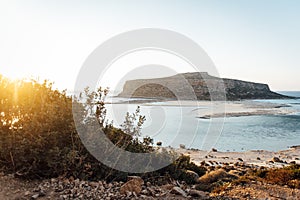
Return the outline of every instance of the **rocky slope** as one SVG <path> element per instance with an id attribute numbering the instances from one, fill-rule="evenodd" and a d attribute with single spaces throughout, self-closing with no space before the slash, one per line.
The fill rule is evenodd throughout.
<path id="1" fill-rule="evenodd" d="M 260 180 L 251 180 L 245 181 L 243 174 L 247 174 L 251 167 L 243 165 L 237 166 L 233 166 L 225 165 L 217 169 L 213 169 L 207 173 L 206 177 L 200 177 L 199 180 L 212 180 L 210 175 L 214 174 L 217 179 L 212 182 L 189 185 L 184 182 L 170 180 L 169 183 L 154 184 L 142 181 L 139 185 L 132 180 L 141 180 L 141 177 L 128 177 L 128 182 L 114 182 L 108 183 L 104 181 L 84 181 L 72 178 L 56 178 L 32 181 L 28 181 L 14 177 L 14 175 L 6 175 L 0 174 L 0 200 L 20 200 L 33 199 L 45 200 L 49 199 L 58 200 L 83 200 L 87 199 L 94 200 L 137 200 L 141 199 L 152 200 L 162 200 L 166 199 L 181 200 L 189 199 L 210 200 L 233 200 L 280 199 L 300 199 L 300 190 L 278 185 L 270 184 L 264 182 Z M 210 192 L 204 190 L 213 185 L 217 188 Z"/>
<path id="2" fill-rule="evenodd" d="M 224 93 L 227 100 L 252 99 L 272 99 L 291 98 L 271 91 L 267 84 L 256 83 L 232 79 L 223 79 L 212 76 L 205 72 L 195 72 L 193 73 L 188 73 L 178 74 L 170 77 L 151 79 L 142 79 L 126 81 L 122 91 L 119 95 L 119 97 L 130 97 L 153 98 L 161 98 L 178 99 L 195 100 L 211 100 L 211 96 L 213 96 L 213 100 L 224 100 Z M 195 94 L 190 94 L 193 89 L 193 93 Z"/>

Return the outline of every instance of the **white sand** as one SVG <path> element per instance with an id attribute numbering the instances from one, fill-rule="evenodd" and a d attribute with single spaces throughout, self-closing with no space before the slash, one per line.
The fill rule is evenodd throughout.
<path id="1" fill-rule="evenodd" d="M 265 102 L 251 101 L 226 101 L 228 102 L 217 101 L 211 102 L 213 101 L 165 101 L 167 102 L 146 103 L 142 105 L 161 106 L 191 106 L 196 108 L 194 111 L 199 118 L 208 118 L 225 117 L 223 116 L 230 117 L 246 116 L 257 115 L 274 115 L 291 114 L 297 111 L 291 109 L 289 106 L 282 104 L 278 104 Z"/>

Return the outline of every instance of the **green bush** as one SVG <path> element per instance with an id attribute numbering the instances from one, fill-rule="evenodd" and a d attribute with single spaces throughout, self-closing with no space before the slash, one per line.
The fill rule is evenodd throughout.
<path id="1" fill-rule="evenodd" d="M 72 114 L 72 98 L 67 96 L 65 91 L 61 92 L 57 90 L 52 90 L 52 84 L 46 81 L 41 84 L 34 80 L 26 80 L 12 81 L 0 76 L 0 143 L 0 166 L 6 173 L 15 173 L 23 177 L 35 178 L 54 177 L 64 175 L 69 176 L 73 176 L 85 179 L 94 179 L 105 178 L 112 179 L 125 176 L 126 174 L 112 170 L 98 162 L 94 157 L 90 155 L 83 145 L 76 130 Z M 116 141 L 129 141 L 129 146 L 133 149 L 132 137 L 125 134 L 120 130 L 108 125 L 105 130 L 109 138 Z M 103 107 L 98 106 L 96 115 L 99 122 L 103 124 Z M 92 97 L 103 98 L 98 95 L 105 95 L 105 90 L 100 90 L 95 93 L 89 93 Z M 85 104 L 80 104 L 83 118 L 87 116 Z M 139 142 L 137 146 L 141 149 Z M 98 102 L 102 105 L 102 102 Z"/>
<path id="2" fill-rule="evenodd" d="M 199 166 L 198 166 L 194 163 L 190 161 L 190 157 L 185 155 L 181 155 L 171 164 L 168 166 L 157 171 L 162 176 L 166 176 L 171 178 L 172 179 L 184 181 L 189 184 L 192 184 L 196 182 L 194 178 L 186 171 L 188 170 L 192 171 L 198 174 L 199 177 L 204 175 L 206 172 L 206 168 Z"/>
<path id="3" fill-rule="evenodd" d="M 65 158 L 72 151 L 81 151 L 78 147 L 79 142 L 74 125 L 72 115 L 72 102 L 71 98 L 67 97 L 65 92 L 61 92 L 51 89 L 52 85 L 46 81 L 41 84 L 33 80 L 27 81 L 11 81 L 0 76 L 0 114 L 0 157 L 1 165 L 9 172 L 18 172 L 18 174 L 41 176 L 51 176 L 60 174 L 65 170 L 60 165 L 67 165 Z"/>
<path id="4" fill-rule="evenodd" d="M 108 138 L 116 145 L 128 151 L 139 153 L 154 152 L 153 144 L 153 140 L 149 137 L 140 142 L 136 136 L 138 136 L 145 118 L 139 114 L 139 107 L 133 115 L 128 114 L 123 125 L 123 130 L 116 128 L 106 120 L 106 111 L 104 103 L 104 99 L 108 91 L 100 88 L 94 92 L 90 92 L 87 88 L 79 98 L 72 98 L 66 95 L 65 91 L 61 92 L 57 90 L 52 89 L 52 84 L 46 81 L 40 83 L 34 80 L 26 80 L 12 81 L 0 76 L 0 168 L 7 173 L 15 173 L 21 177 L 32 178 L 47 178 L 61 176 L 72 176 L 76 178 L 93 180 L 104 179 L 108 181 L 117 180 L 125 180 L 128 174 L 110 168 L 97 161 L 87 150 L 82 143 L 75 127 L 72 112 L 72 103 L 77 104 L 79 115 L 86 124 L 94 120 L 96 120 Z M 143 174 L 142 177 L 147 177 L 166 176 L 175 179 L 180 179 L 189 182 L 189 179 L 185 175 L 185 170 L 191 170 L 196 172 L 200 176 L 205 173 L 205 168 L 198 167 L 194 163 L 190 162 L 190 158 L 186 156 L 182 156 L 172 164 L 162 169 L 155 172 Z M 170 158 L 170 153 L 166 152 L 162 153 L 157 153 L 160 159 Z"/>

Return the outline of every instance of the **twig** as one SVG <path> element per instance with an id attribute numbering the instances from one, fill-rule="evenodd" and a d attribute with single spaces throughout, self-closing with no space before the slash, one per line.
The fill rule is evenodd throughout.
<path id="1" fill-rule="evenodd" d="M 11 152 L 10 153 L 11 161 L 13 165 L 14 170 L 15 172 L 15 165 L 13 156 Z"/>

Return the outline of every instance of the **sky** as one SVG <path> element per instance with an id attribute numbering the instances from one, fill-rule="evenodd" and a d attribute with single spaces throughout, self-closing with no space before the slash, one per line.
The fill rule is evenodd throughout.
<path id="1" fill-rule="evenodd" d="M 50 1 L 42 0 L 0 0 L 0 73 L 12 79 L 24 77 L 47 79 L 55 83 L 55 87 L 72 91 L 81 66 L 94 49 L 110 38 L 126 31 L 143 28 L 154 28 L 167 29 L 183 34 L 199 44 L 206 52 L 213 61 L 221 77 L 238 79 L 269 84 L 271 89 L 277 91 L 285 91 L 300 90 L 300 0 L 241 0 L 237 1 L 231 0 L 124 0 L 103 1 L 99 0 L 54 0 Z M 146 65 L 168 65 L 178 72 L 186 72 L 192 70 L 189 66 L 174 56 L 164 53 L 145 51 L 121 59 L 114 64 L 115 71 L 107 71 L 106 80 L 103 80 L 103 84 L 116 84 L 133 66 Z"/>

